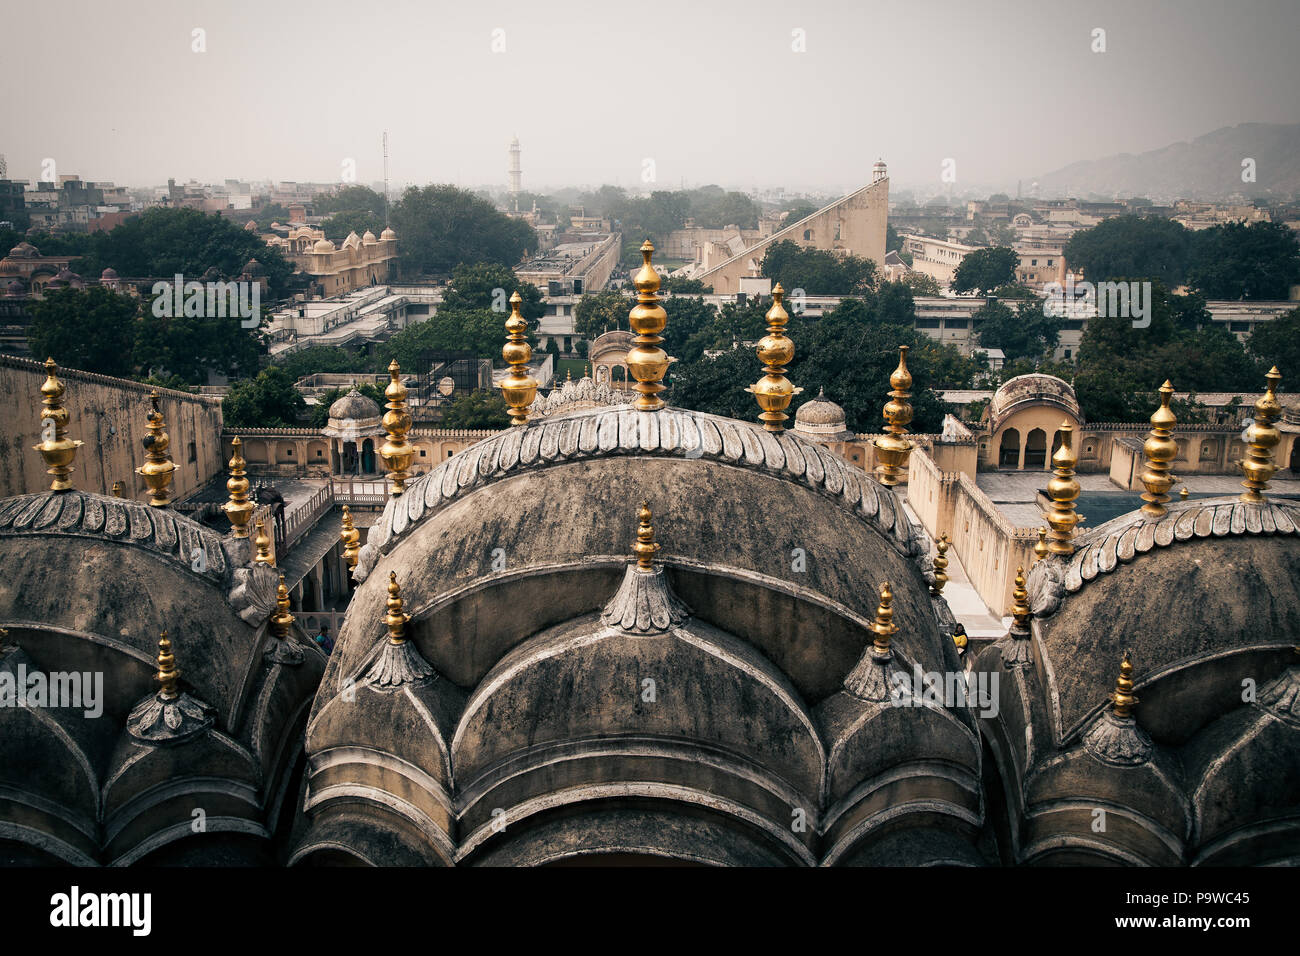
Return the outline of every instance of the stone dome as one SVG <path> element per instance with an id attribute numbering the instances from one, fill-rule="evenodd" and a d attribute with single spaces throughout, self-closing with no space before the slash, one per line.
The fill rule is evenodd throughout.
<path id="1" fill-rule="evenodd" d="M 315 243 L 313 247 L 313 253 L 322 254 L 329 254 L 336 251 L 333 243 L 326 238 L 322 238 Z"/>
<path id="2" fill-rule="evenodd" d="M 603 854 L 717 863 L 978 862 L 969 827 L 983 813 L 979 796 L 980 749 L 972 713 L 965 708 L 884 706 L 875 694 L 891 657 L 873 657 L 873 631 L 884 581 L 892 587 L 893 653 L 902 669 L 959 672 L 948 606 L 927 587 L 929 541 L 893 493 L 845 460 L 795 433 L 771 434 L 753 424 L 671 407 L 648 413 L 624 408 L 591 408 L 507 429 L 444 461 L 390 500 L 367 540 L 353 576 L 358 585 L 308 725 L 307 825 L 292 861 L 451 864 L 543 863 Z M 409 620 L 396 647 L 377 623 L 398 589 Z M 633 545 L 649 532 L 661 548 L 648 570 L 628 560 Z M 791 809 L 802 807 L 815 824 L 792 834 Z M 637 530 L 642 499 L 654 510 L 652 531 Z"/>
<path id="3" fill-rule="evenodd" d="M 255 258 L 251 258 L 245 265 L 243 270 L 244 274 L 254 277 L 259 277 L 265 275 L 265 270 L 261 263 Z"/>
<path id="4" fill-rule="evenodd" d="M 18 296 L 24 294 L 25 288 L 21 280 L 15 278 L 8 283 L 6 289 L 7 294 L 13 296 Z"/>
<path id="5" fill-rule="evenodd" d="M 390 227 L 386 227 L 380 234 L 380 240 L 396 240 L 397 236 L 394 230 Z"/>
<path id="6" fill-rule="evenodd" d="M 97 714 L 80 707 L 0 708 L 0 789 L 6 796 L 5 818 L 24 822 L 0 836 L 0 856 L 6 863 L 88 865 L 231 863 L 269 865 L 275 860 L 271 834 L 280 815 L 292 811 L 293 797 L 287 794 L 304 710 L 324 673 L 325 655 L 294 625 L 284 643 L 267 634 L 279 577 L 273 568 L 250 565 L 249 541 L 227 538 L 169 509 L 73 490 L 0 499 L 0 559 L 8 570 L 0 579 L 0 671 L 100 675 Z M 165 628 L 180 672 L 179 698 L 159 699 L 159 636 Z M 193 807 L 207 807 L 206 834 L 191 829 Z"/>
<path id="7" fill-rule="evenodd" d="M 8 256 L 11 258 L 34 258 L 40 255 L 39 250 L 29 242 L 23 241 L 18 244 L 10 250 Z"/>
<path id="8" fill-rule="evenodd" d="M 377 403 L 364 395 L 355 386 L 346 394 L 334 401 L 329 408 L 327 424 L 321 431 L 326 436 L 339 438 L 345 441 L 361 441 L 368 437 L 373 437 L 384 433 L 382 426 L 382 411 Z"/>
<path id="9" fill-rule="evenodd" d="M 366 245 L 372 244 L 377 242 L 376 236 L 368 229 L 362 234 L 362 243 Z"/>
<path id="10" fill-rule="evenodd" d="M 111 267 L 107 267 L 102 272 L 100 277 L 101 281 L 113 281 L 119 278 L 117 271 Z"/>
<path id="11" fill-rule="evenodd" d="M 1073 417 L 1076 422 L 1083 421 L 1080 409 L 1073 387 L 1062 379 L 1047 374 L 1032 373 L 1011 378 L 1001 385 L 991 399 L 987 410 L 994 432 L 1014 409 L 1027 404 L 1049 405 L 1056 406 Z"/>
<path id="12" fill-rule="evenodd" d="M 841 406 L 825 398 L 824 389 L 819 389 L 818 396 L 805 402 L 796 410 L 794 430 L 820 441 L 834 441 L 845 440 L 853 434 L 847 429 L 845 412 Z"/>

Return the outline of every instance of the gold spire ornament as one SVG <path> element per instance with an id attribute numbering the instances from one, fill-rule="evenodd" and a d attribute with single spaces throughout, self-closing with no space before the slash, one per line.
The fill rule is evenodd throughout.
<path id="1" fill-rule="evenodd" d="M 122 481 L 115 481 L 112 486 L 112 496 L 116 498 L 124 498 L 124 487 Z"/>
<path id="2" fill-rule="evenodd" d="M 358 562 L 360 548 L 359 544 L 360 532 L 355 528 L 349 507 L 345 505 L 342 509 L 342 528 L 340 536 L 344 548 L 343 555 L 349 569 L 355 569 Z"/>
<path id="3" fill-rule="evenodd" d="M 160 686 L 159 690 L 138 703 L 129 714 L 126 724 L 128 732 L 135 738 L 148 744 L 163 745 L 176 743 L 212 727 L 216 712 L 207 704 L 180 689 L 178 680 L 181 676 L 167 631 L 163 629 L 158 645 L 156 680 Z"/>
<path id="4" fill-rule="evenodd" d="M 289 634 L 289 629 L 296 619 L 290 612 L 290 600 L 283 573 L 280 573 L 277 589 L 276 606 L 277 610 L 270 618 L 270 630 L 274 637 L 280 641 L 288 640 Z"/>
<path id="5" fill-rule="evenodd" d="M 1113 713 L 1120 718 L 1127 718 L 1131 716 L 1133 708 L 1140 700 L 1132 693 L 1135 684 L 1132 679 L 1133 669 L 1128 650 L 1125 652 L 1120 668 L 1120 675 L 1117 680 L 1115 691 L 1108 697 L 1113 705 Z"/>
<path id="6" fill-rule="evenodd" d="M 500 384 L 512 426 L 523 426 L 527 424 L 529 408 L 535 400 L 539 383 L 527 373 L 527 364 L 533 352 L 527 341 L 526 334 L 528 326 L 520 311 L 522 299 L 517 290 L 510 297 L 511 313 L 505 324 L 508 335 L 501 354 L 511 368 Z"/>
<path id="7" fill-rule="evenodd" d="M 933 560 L 933 569 L 934 581 L 931 585 L 931 593 L 936 596 L 940 596 L 949 579 L 945 571 L 949 563 L 946 554 L 950 546 L 948 536 L 945 531 L 936 542 L 937 555 Z"/>
<path id="8" fill-rule="evenodd" d="M 150 395 L 151 410 L 148 415 L 147 434 L 141 441 L 146 451 L 146 463 L 135 470 L 144 480 L 150 492 L 148 503 L 151 507 L 160 508 L 166 507 L 169 502 L 169 490 L 173 477 L 175 466 L 168 453 L 170 439 L 165 429 L 165 422 L 159 406 L 161 397 L 155 388 Z"/>
<path id="9" fill-rule="evenodd" d="M 405 489 L 405 483 L 411 476 L 407 470 L 414 459 L 416 449 L 407 441 L 407 435 L 412 426 L 412 418 L 406 404 L 407 390 L 400 378 L 400 365 L 393 359 L 388 368 L 391 380 L 383 393 L 387 399 L 386 412 L 381 421 L 388 437 L 380 451 L 381 458 L 389 469 L 388 477 L 392 483 L 391 493 L 393 497 L 401 496 Z"/>
<path id="10" fill-rule="evenodd" d="M 1038 539 L 1033 548 L 1036 561 L 1040 561 L 1049 554 L 1049 548 L 1046 540 L 1048 531 L 1046 527 L 1039 527 L 1037 530 Z"/>
<path id="11" fill-rule="evenodd" d="M 765 375 L 755 384 L 746 388 L 755 398 L 762 411 L 759 417 L 765 430 L 778 434 L 784 430 L 783 422 L 789 418 L 785 411 L 789 407 L 792 397 L 802 392 L 802 388 L 795 388 L 785 375 L 786 368 L 793 359 L 795 350 L 794 343 L 783 331 L 789 317 L 781 302 L 786 291 L 778 282 L 772 290 L 773 304 L 766 314 L 768 334 L 761 339 L 757 347 L 757 356 L 764 365 Z"/>
<path id="12" fill-rule="evenodd" d="M 654 530 L 651 523 L 652 513 L 647 502 L 643 501 L 638 512 L 638 519 L 637 540 L 633 547 L 633 551 L 636 556 L 638 569 L 648 572 L 654 571 L 654 556 L 660 549 L 660 545 L 654 541 Z"/>
<path id="13" fill-rule="evenodd" d="M 1181 500 L 1187 500 L 1190 496 L 1190 491 L 1185 485 L 1180 489 L 1179 496 Z"/>
<path id="14" fill-rule="evenodd" d="M 160 685 L 160 694 L 163 698 L 171 700 L 179 696 L 177 685 L 181 672 L 176 666 L 175 658 L 167 630 L 162 630 L 160 638 L 157 659 L 158 669 L 154 678 Z"/>
<path id="15" fill-rule="evenodd" d="M 1010 613 L 1013 621 L 1008 633 L 1000 643 L 1002 651 L 1002 660 L 1005 667 L 1012 668 L 1028 666 L 1033 662 L 1031 643 L 1032 634 L 1030 620 L 1032 611 L 1029 605 L 1023 567 L 1018 567 L 1014 580 Z"/>
<path id="16" fill-rule="evenodd" d="M 898 626 L 893 623 L 892 591 L 888 582 L 883 582 L 880 589 L 880 600 L 875 619 L 870 628 L 874 634 L 873 645 L 875 655 L 879 658 L 892 657 L 891 645 L 892 635 L 898 631 Z"/>
<path id="17" fill-rule="evenodd" d="M 249 534 L 248 524 L 255 509 L 255 504 L 247 497 L 250 484 L 245 474 L 246 462 L 241 453 L 242 441 L 237 435 L 232 442 L 232 456 L 229 462 L 230 477 L 226 483 L 230 497 L 222 507 L 231 524 L 234 537 L 240 539 L 248 538 Z"/>
<path id="18" fill-rule="evenodd" d="M 1177 455 L 1177 444 L 1171 437 L 1176 418 L 1169 406 L 1174 389 L 1170 381 L 1166 380 L 1159 390 L 1161 404 L 1150 417 L 1151 429 L 1144 445 L 1147 462 L 1146 467 L 1139 477 L 1147 492 L 1140 497 L 1145 503 L 1140 510 L 1151 517 L 1160 517 L 1166 513 L 1165 506 L 1170 499 L 1168 493 L 1174 482 L 1170 464 Z"/>
<path id="19" fill-rule="evenodd" d="M 1011 615 L 1013 619 L 1013 627 L 1020 630 L 1028 630 L 1031 610 L 1027 603 L 1028 596 L 1023 566 L 1017 568 L 1012 595 L 1013 601 L 1011 608 Z"/>
<path id="20" fill-rule="evenodd" d="M 876 456 L 880 464 L 876 468 L 881 483 L 887 487 L 897 486 L 913 449 L 913 443 L 905 437 L 907 431 L 906 426 L 912 421 L 913 409 L 909 402 L 913 380 L 906 363 L 908 346 L 899 346 L 899 365 L 890 377 L 890 401 L 884 406 L 883 413 L 886 435 L 875 440 Z"/>
<path id="21" fill-rule="evenodd" d="M 380 619 L 388 631 L 388 637 L 374 663 L 367 672 L 366 679 L 375 689 L 382 691 L 394 690 L 406 684 L 418 682 L 435 675 L 435 671 L 420 654 L 414 644 L 410 643 L 406 635 L 406 626 L 412 618 L 403 611 L 403 603 L 395 572 L 390 572 L 387 588 L 388 596 L 386 603 L 387 613 Z"/>
<path id="22" fill-rule="evenodd" d="M 1075 511 L 1075 505 L 1080 489 L 1074 470 L 1077 461 L 1072 447 L 1073 427 L 1068 421 L 1063 421 L 1059 428 L 1062 439 L 1061 445 L 1052 456 L 1053 476 L 1048 482 L 1047 491 L 1052 502 L 1050 510 L 1043 515 L 1050 528 L 1048 549 L 1052 554 L 1067 555 L 1072 554 L 1074 549 L 1072 539 L 1075 527 L 1082 519 Z"/>
<path id="23" fill-rule="evenodd" d="M 265 532 L 263 519 L 258 519 L 255 526 L 256 533 L 254 540 L 255 554 L 254 563 L 272 567 L 276 567 L 276 559 L 273 549 L 273 543 L 270 537 Z"/>
<path id="24" fill-rule="evenodd" d="M 1281 406 L 1276 397 L 1276 389 L 1282 375 L 1274 365 L 1266 376 L 1267 385 L 1265 394 L 1255 402 L 1253 420 L 1244 433 L 1247 446 L 1246 457 L 1239 462 L 1246 479 L 1241 483 L 1247 490 L 1240 495 L 1241 502 L 1262 503 L 1264 499 L 1262 493 L 1279 467 L 1273 462 L 1273 450 L 1280 442 L 1280 434 L 1274 424 L 1281 415 Z"/>
<path id="25" fill-rule="evenodd" d="M 32 447 L 39 452 L 48 467 L 47 474 L 53 478 L 50 491 L 63 492 L 73 489 L 69 477 L 74 469 L 72 465 L 81 441 L 67 439 L 69 414 L 62 402 L 66 387 L 57 377 L 57 366 L 52 358 L 47 358 L 44 366 L 48 376 L 40 389 L 44 405 L 40 421 L 42 442 Z"/>
<path id="26" fill-rule="evenodd" d="M 660 285 L 660 277 L 651 264 L 654 245 L 647 239 L 640 248 L 644 263 L 633 279 L 633 283 L 638 293 L 637 303 L 629 313 L 629 325 L 635 334 L 633 347 L 627 352 L 626 365 L 637 382 L 633 389 L 640 394 L 633 405 L 637 411 L 657 411 L 667 404 L 658 396 L 666 387 L 661 383 L 672 360 L 660 346 L 663 340 L 660 334 L 666 327 L 667 315 L 656 293 Z"/>
<path id="27" fill-rule="evenodd" d="M 401 645 L 406 642 L 405 627 L 410 620 L 410 615 L 403 612 L 403 602 L 400 595 L 400 587 L 397 582 L 395 571 L 390 573 L 390 579 L 387 587 L 388 597 L 386 602 L 387 612 L 382 619 L 388 630 L 390 643 L 394 645 Z"/>

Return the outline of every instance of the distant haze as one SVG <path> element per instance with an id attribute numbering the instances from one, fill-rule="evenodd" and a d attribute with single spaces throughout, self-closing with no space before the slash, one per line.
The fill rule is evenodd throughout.
<path id="1" fill-rule="evenodd" d="M 878 156 L 886 159 L 895 188 L 937 192 L 944 159 L 955 159 L 954 192 L 1005 190 L 1081 160 L 1148 151 L 1241 123 L 1300 122 L 1300 4 L 1292 0 L 1108 0 L 1084 4 L 1047 0 L 913 0 L 909 2 L 749 0 L 694 2 L 339 2 L 76 0 L 55 5 L 13 4 L 4 13 L 8 106 L 0 137 L 11 178 L 38 179 L 44 158 L 54 158 L 58 173 L 137 186 L 192 179 L 338 181 L 349 158 L 361 184 L 382 180 L 381 133 L 389 130 L 392 183 L 448 182 L 496 188 L 506 184 L 507 143 L 519 135 L 525 190 L 612 183 L 640 188 L 650 160 L 659 189 L 706 184 L 835 192 L 865 183 Z M 1092 53 L 1094 27 L 1106 30 L 1106 53 Z M 206 52 L 192 52 L 194 29 L 203 29 Z"/>

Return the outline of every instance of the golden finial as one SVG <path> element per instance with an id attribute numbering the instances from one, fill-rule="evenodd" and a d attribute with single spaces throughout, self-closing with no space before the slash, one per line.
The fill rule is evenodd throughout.
<path id="1" fill-rule="evenodd" d="M 1116 717 L 1127 718 L 1131 716 L 1133 707 L 1140 701 L 1133 693 L 1134 683 L 1132 679 L 1133 668 L 1128 650 L 1125 652 L 1120 668 L 1120 675 L 1117 680 L 1115 690 L 1109 697 L 1113 704 L 1113 711 Z"/>
<path id="2" fill-rule="evenodd" d="M 527 323 L 520 311 L 522 299 L 516 290 L 510 297 L 511 313 L 505 324 L 507 341 L 502 351 L 503 358 L 511 366 L 509 372 L 501 381 L 500 386 L 511 420 L 511 425 L 522 426 L 527 424 L 528 410 L 535 399 L 539 383 L 527 373 L 526 365 L 533 354 L 526 338 Z"/>
<path id="3" fill-rule="evenodd" d="M 653 570 L 653 557 L 660 549 L 660 545 L 654 541 L 654 530 L 651 523 L 652 513 L 647 502 L 642 502 L 638 514 L 637 543 L 632 547 L 637 559 L 637 567 L 644 572 Z"/>
<path id="4" fill-rule="evenodd" d="M 941 534 L 936 543 L 937 554 L 933 561 L 934 582 L 931 586 L 931 593 L 937 596 L 941 594 L 943 589 L 949 579 L 945 571 L 949 563 L 946 554 L 950 546 L 947 532 Z"/>
<path id="5" fill-rule="evenodd" d="M 387 613 L 382 621 L 388 627 L 390 644 L 399 645 L 406 643 L 404 632 L 406 623 L 410 621 L 410 615 L 403 613 L 403 605 L 395 572 L 390 572 L 390 579 L 387 588 L 389 596 L 386 603 Z"/>
<path id="6" fill-rule="evenodd" d="M 1267 488 L 1268 482 L 1278 469 L 1273 460 L 1273 448 L 1280 442 L 1280 434 L 1273 424 L 1281 415 L 1281 407 L 1276 397 L 1276 388 L 1282 377 L 1277 367 L 1273 366 L 1266 376 L 1267 385 L 1265 394 L 1254 403 L 1255 417 L 1244 433 L 1247 446 L 1246 456 L 1239 464 L 1247 479 L 1241 483 L 1247 490 L 1239 497 L 1243 502 L 1262 503 L 1264 499 L 1261 493 Z"/>
<path id="7" fill-rule="evenodd" d="M 572 380 L 571 367 L 566 370 L 566 382 L 571 382 Z"/>
<path id="8" fill-rule="evenodd" d="M 1059 427 L 1062 440 L 1060 446 L 1052 456 L 1053 476 L 1048 483 L 1047 492 L 1052 501 L 1051 510 L 1044 515 L 1050 528 L 1048 549 L 1051 553 L 1066 555 L 1073 553 L 1072 537 L 1074 528 L 1082 519 L 1073 509 L 1081 487 L 1074 476 L 1074 468 L 1077 462 L 1072 447 L 1073 426 L 1066 420 Z"/>
<path id="9" fill-rule="evenodd" d="M 273 543 L 264 530 L 264 523 L 262 519 L 258 519 L 255 526 L 256 534 L 254 540 L 255 552 L 254 563 L 266 565 L 270 567 L 276 567 L 276 558 L 272 548 Z"/>
<path id="10" fill-rule="evenodd" d="M 1161 403 L 1149 419 L 1152 426 L 1144 446 L 1147 462 L 1146 468 L 1139 477 L 1147 492 L 1140 497 L 1146 502 L 1141 509 L 1142 513 L 1158 518 L 1166 513 L 1165 504 L 1170 500 L 1167 493 L 1174 481 L 1170 471 L 1170 465 L 1177 453 L 1177 444 L 1171 437 L 1176 419 L 1169 405 L 1174 390 L 1170 381 L 1166 380 L 1159 390 Z"/>
<path id="11" fill-rule="evenodd" d="M 663 340 L 660 335 L 667 323 L 667 315 L 656 293 L 660 285 L 660 279 L 651 262 L 654 245 L 647 239 L 640 248 L 644 263 L 633 279 L 633 283 L 638 293 L 637 304 L 629 313 L 629 324 L 635 335 L 632 348 L 627 352 L 626 361 L 628 369 L 637 382 L 633 389 L 640 394 L 633 406 L 639 411 L 654 411 L 665 407 L 665 402 L 657 396 L 664 390 L 662 380 L 672 359 L 659 347 Z"/>
<path id="12" fill-rule="evenodd" d="M 1187 486 L 1185 484 L 1180 490 L 1179 495 L 1180 499 L 1187 500 L 1190 496 L 1190 492 Z"/>
<path id="13" fill-rule="evenodd" d="M 159 649 L 157 657 L 158 670 L 154 678 L 161 684 L 161 696 L 166 699 L 175 699 L 179 694 L 177 686 L 181 672 L 175 665 L 175 658 L 172 652 L 172 647 L 167 631 L 163 629 L 159 642 Z"/>
<path id="14" fill-rule="evenodd" d="M 1031 610 L 1027 603 L 1028 595 L 1025 585 L 1026 584 L 1023 567 L 1018 567 L 1014 581 L 1011 615 L 1014 621 L 1014 628 L 1023 631 L 1028 630 Z"/>
<path id="15" fill-rule="evenodd" d="M 1038 539 L 1033 548 L 1036 560 L 1041 560 L 1047 556 L 1049 552 L 1049 547 L 1047 543 L 1047 527 L 1039 527 L 1037 530 Z"/>
<path id="16" fill-rule="evenodd" d="M 343 525 L 340 537 L 344 547 L 343 555 L 350 570 L 357 566 L 359 554 L 359 545 L 360 531 L 354 527 L 353 520 L 349 507 L 345 505 L 342 509 L 342 521 Z"/>
<path id="17" fill-rule="evenodd" d="M 400 496 L 405 489 L 405 482 L 411 477 L 408 470 L 415 456 L 415 448 L 407 440 L 407 435 L 412 425 L 412 418 L 406 404 L 407 390 L 400 378 L 400 365 L 393 359 L 388 368 L 391 380 L 383 393 L 388 400 L 386 406 L 388 410 L 382 418 L 382 425 L 389 436 L 379 452 L 389 471 L 388 477 L 392 483 L 391 496 Z"/>
<path id="18" fill-rule="evenodd" d="M 785 413 L 793 396 L 800 393 L 803 389 L 794 387 L 784 374 L 794 355 L 794 342 L 785 334 L 784 327 L 790 318 L 781 303 L 785 290 L 778 282 L 772 291 L 773 304 L 766 314 L 768 334 L 761 339 L 757 347 L 757 356 L 764 365 L 765 375 L 755 384 L 746 388 L 755 398 L 762 411 L 759 417 L 767 431 L 778 433 L 784 430 L 783 422 L 789 417 Z"/>
<path id="19" fill-rule="evenodd" d="M 881 658 L 891 655 L 891 637 L 899 628 L 893 622 L 892 593 L 889 583 L 884 581 L 880 589 L 880 601 L 876 614 L 875 621 L 869 626 L 875 635 L 873 642 L 874 649 L 876 656 Z"/>
<path id="20" fill-rule="evenodd" d="M 283 573 L 280 573 L 277 587 L 276 612 L 270 619 L 270 630 L 276 639 L 282 641 L 287 640 L 289 635 L 289 627 L 294 623 L 295 618 L 290 612 L 290 600 Z"/>
<path id="21" fill-rule="evenodd" d="M 906 436 L 906 427 L 913 417 L 913 410 L 909 402 L 913 380 L 906 363 L 908 346 L 899 346 L 899 365 L 890 377 L 890 401 L 884 406 L 883 415 L 886 422 L 885 436 L 875 440 L 876 456 L 880 464 L 876 468 L 882 484 L 888 487 L 897 486 L 908 461 L 914 444 Z"/>
<path id="22" fill-rule="evenodd" d="M 156 508 L 166 507 L 169 501 L 168 491 L 176 468 L 168 453 L 169 437 L 165 430 L 165 422 L 159 406 L 160 395 L 155 388 L 150 395 L 151 410 L 148 415 L 147 434 L 142 441 L 146 451 L 146 463 L 135 470 L 144 480 L 150 491 L 149 505 Z"/>
<path id="23" fill-rule="evenodd" d="M 115 481 L 112 486 L 112 496 L 116 498 L 124 498 L 124 487 L 122 481 Z"/>
<path id="24" fill-rule="evenodd" d="M 51 491 L 64 492 L 74 488 L 69 479 L 77 449 L 84 443 L 66 438 L 69 414 L 61 402 L 67 388 L 56 376 L 57 366 L 52 358 L 47 358 L 45 365 L 47 379 L 40 388 L 44 407 L 41 414 L 41 442 L 33 447 L 41 454 L 48 467 L 47 474 L 52 475 Z"/>
<path id="25" fill-rule="evenodd" d="M 229 462 L 230 476 L 226 484 L 230 495 L 228 501 L 221 507 L 230 521 L 234 538 L 247 538 L 249 534 L 248 523 L 255 509 L 255 505 L 248 497 L 249 482 L 244 471 L 246 462 L 241 453 L 242 441 L 237 435 L 232 442 L 232 456 Z"/>

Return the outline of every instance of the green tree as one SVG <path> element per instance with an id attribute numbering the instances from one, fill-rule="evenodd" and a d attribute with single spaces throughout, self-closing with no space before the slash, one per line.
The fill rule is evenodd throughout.
<path id="1" fill-rule="evenodd" d="M 345 240 L 349 234 L 355 232 L 359 238 L 367 231 L 377 236 L 381 233 L 384 227 L 384 221 L 381 215 L 367 211 L 342 211 L 331 216 L 323 222 L 321 226 L 327 238 L 338 244 Z"/>
<path id="2" fill-rule="evenodd" d="M 698 361 L 703 351 L 713 339 L 718 315 L 717 309 L 703 299 L 674 296 L 664 301 L 664 306 L 668 316 L 663 347 L 667 353 L 680 361 L 691 362 Z"/>
<path id="3" fill-rule="evenodd" d="M 1300 308 L 1296 308 L 1270 322 L 1257 324 L 1247 343 L 1248 352 L 1258 359 L 1265 370 L 1275 365 L 1293 381 L 1300 377 Z"/>
<path id="4" fill-rule="evenodd" d="M 877 264 L 872 260 L 851 255 L 842 257 L 826 251 L 802 247 L 791 240 L 782 240 L 770 245 L 763 261 L 762 274 L 783 286 L 788 293 L 798 288 L 810 295 L 858 295 L 873 288 L 877 280 Z"/>
<path id="5" fill-rule="evenodd" d="M 332 388 L 325 392 L 311 408 L 309 423 L 311 427 L 319 429 L 327 425 L 329 408 L 338 399 L 350 393 L 352 386 L 345 388 Z M 369 382 L 361 382 L 355 387 L 364 396 L 369 398 L 382 408 L 386 405 L 387 400 L 384 394 L 384 387 Z"/>
<path id="6" fill-rule="evenodd" d="M 509 420 L 506 403 L 500 393 L 481 390 L 475 390 L 468 394 L 455 398 L 443 415 L 442 426 L 446 428 L 463 429 L 486 429 L 503 428 L 509 426 Z"/>
<path id="7" fill-rule="evenodd" d="M 1293 230 L 1280 223 L 1261 221 L 1252 223 L 1233 222 L 1200 231 L 1194 235 L 1192 262 L 1188 277 L 1189 283 L 1208 299 L 1255 300 L 1286 300 L 1292 285 L 1300 282 L 1300 241 Z"/>
<path id="8" fill-rule="evenodd" d="M 972 319 L 979 327 L 978 344 L 985 349 L 1001 349 L 1008 361 L 1024 358 L 1036 358 L 1052 353 L 1059 342 L 1061 318 L 1045 315 L 1041 302 L 1025 300 L 1021 302 L 1015 311 L 999 301 L 989 302 L 974 313 Z"/>
<path id="9" fill-rule="evenodd" d="M 915 295 L 922 296 L 938 296 L 942 294 L 941 288 L 934 277 L 922 272 L 912 271 L 905 274 L 901 281 L 910 287 Z"/>
<path id="10" fill-rule="evenodd" d="M 1192 235 L 1178 222 L 1157 217 L 1143 217 L 1131 215 L 1106 219 L 1089 229 L 1076 232 L 1065 246 L 1065 258 L 1073 268 L 1081 269 L 1085 277 L 1092 282 L 1113 281 L 1123 276 L 1139 280 L 1161 281 L 1170 288 L 1182 285 L 1186 280 Z"/>
<path id="11" fill-rule="evenodd" d="M 959 293 L 974 291 L 983 295 L 1002 285 L 1014 282 L 1018 257 L 1013 249 L 1007 247 L 980 248 L 964 256 L 957 268 L 952 285 L 953 290 Z"/>
<path id="12" fill-rule="evenodd" d="M 675 295 L 690 294 L 713 294 L 713 286 L 705 286 L 701 280 L 696 279 L 670 276 L 663 279 L 661 285 L 661 292 L 670 293 Z"/>
<path id="13" fill-rule="evenodd" d="M 103 286 L 93 286 L 84 290 L 68 288 L 47 291 L 43 298 L 34 300 L 28 306 L 33 319 L 27 333 L 30 351 L 39 359 L 52 356 L 61 366 L 120 377 L 129 376 L 133 370 L 131 358 L 137 327 L 138 302 L 132 297 L 118 294 Z"/>
<path id="14" fill-rule="evenodd" d="M 634 300 L 615 290 L 606 290 L 599 293 L 583 295 L 574 308 L 574 327 L 576 334 L 586 339 L 593 339 L 607 330 L 627 329 L 629 313 L 634 304 Z"/>
<path id="15" fill-rule="evenodd" d="M 236 383 L 222 401 L 223 421 L 229 427 L 292 427 L 297 425 L 299 417 L 305 408 L 304 400 L 294 387 L 293 381 L 283 369 L 272 366 L 260 372 L 255 378 Z"/>
<path id="16" fill-rule="evenodd" d="M 481 262 L 472 265 L 460 264 L 453 270 L 449 289 L 439 308 L 439 312 L 448 312 L 480 310 L 509 311 L 508 299 L 517 291 L 521 297 L 521 314 L 535 326 L 535 321 L 546 313 L 541 292 L 536 286 L 518 279 L 509 267 L 491 262 Z"/>
<path id="17" fill-rule="evenodd" d="M 366 212 L 381 217 L 385 210 L 385 200 L 383 194 L 363 185 L 350 185 L 339 189 L 332 195 L 319 196 L 312 203 L 315 214 L 319 216 L 331 216 L 345 212 L 351 213 Z"/>
<path id="18" fill-rule="evenodd" d="M 491 262 L 512 267 L 536 247 L 536 233 L 526 222 L 506 216 L 481 197 L 450 184 L 408 188 L 392 209 L 391 220 L 399 238 L 398 244 L 403 271 L 408 275 L 449 273 L 460 263 Z"/>

